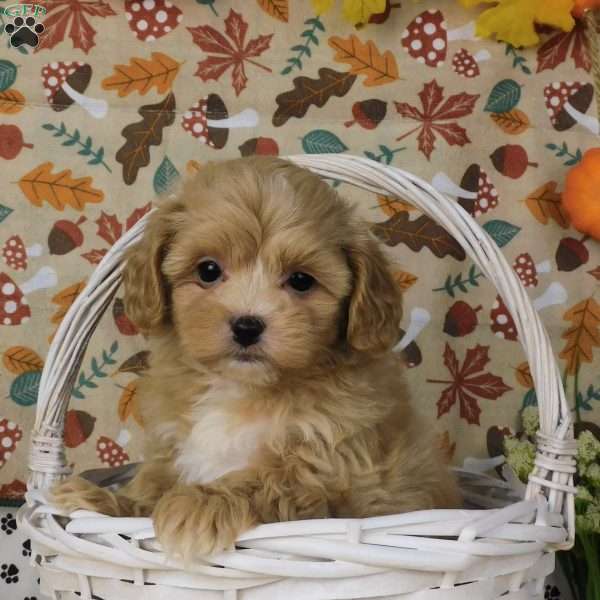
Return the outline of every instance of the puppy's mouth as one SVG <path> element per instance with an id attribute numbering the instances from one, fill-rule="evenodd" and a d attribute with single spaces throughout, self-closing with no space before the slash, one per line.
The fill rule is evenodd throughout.
<path id="1" fill-rule="evenodd" d="M 257 351 L 253 350 L 239 350 L 234 352 L 232 358 L 237 362 L 245 364 L 260 364 L 266 362 L 266 357 L 261 353 Z"/>
<path id="2" fill-rule="evenodd" d="M 244 353 L 239 353 L 234 356 L 234 359 L 242 363 L 259 363 L 264 361 L 263 357 L 255 355 Z"/>

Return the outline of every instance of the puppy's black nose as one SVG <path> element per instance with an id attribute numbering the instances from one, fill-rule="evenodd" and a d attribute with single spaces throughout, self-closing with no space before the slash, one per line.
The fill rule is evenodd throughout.
<path id="1" fill-rule="evenodd" d="M 242 316 L 233 321 L 231 326 L 234 336 L 234 340 L 243 347 L 248 347 L 258 342 L 262 333 L 265 329 L 265 324 L 261 319 L 251 316 Z"/>

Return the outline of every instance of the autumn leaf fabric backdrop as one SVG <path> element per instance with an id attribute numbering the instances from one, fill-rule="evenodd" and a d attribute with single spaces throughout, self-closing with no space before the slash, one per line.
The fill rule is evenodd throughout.
<path id="1" fill-rule="evenodd" d="M 25 491 L 28 436 L 33 424 L 40 375 L 50 341 L 64 315 L 105 253 L 177 179 L 193 173 L 208 161 L 253 154 L 352 153 L 411 171 L 450 195 L 475 217 L 502 249 L 529 292 L 550 333 L 565 378 L 569 401 L 578 419 L 600 422 L 600 307 L 597 292 L 600 279 L 600 246 L 571 229 L 559 201 L 566 171 L 588 148 L 600 145 L 593 131 L 597 110 L 584 29 L 579 25 L 569 34 L 543 29 L 541 47 L 525 51 L 495 42 L 473 39 L 472 13 L 449 1 L 390 2 L 385 12 L 358 29 L 345 24 L 335 11 L 317 17 L 308 1 L 143 0 L 48 0 L 38 47 L 9 48 L 6 31 L 0 36 L 0 355 L 0 500 L 17 501 Z M 500 453 L 503 435 L 516 427 L 519 409 L 537 401 L 512 319 L 491 285 L 444 229 L 400 199 L 370 196 L 333 181 L 329 182 L 354 201 L 394 261 L 397 283 L 405 290 L 404 338 L 396 350 L 405 354 L 415 404 L 439 432 L 439 440 L 452 460 Z M 69 461 L 76 470 L 139 461 L 143 418 L 135 393 L 149 361 L 143 339 L 127 317 L 118 294 L 93 339 L 74 388 L 64 431 Z"/>

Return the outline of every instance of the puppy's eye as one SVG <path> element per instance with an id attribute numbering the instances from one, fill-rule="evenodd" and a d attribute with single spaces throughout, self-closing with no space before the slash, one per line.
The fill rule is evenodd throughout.
<path id="1" fill-rule="evenodd" d="M 298 292 L 306 292 L 313 287 L 316 282 L 315 278 L 310 275 L 306 273 L 300 272 L 295 272 L 290 275 L 287 282 L 290 287 L 294 290 Z"/>
<path id="2" fill-rule="evenodd" d="M 222 277 L 222 270 L 218 263 L 213 260 L 207 259 L 209 260 L 203 260 L 198 266 L 198 275 L 201 282 L 204 286 L 208 287 L 218 282 Z"/>

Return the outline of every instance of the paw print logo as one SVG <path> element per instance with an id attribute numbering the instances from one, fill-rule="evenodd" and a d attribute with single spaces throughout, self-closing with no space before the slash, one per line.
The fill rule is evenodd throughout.
<path id="1" fill-rule="evenodd" d="M 30 557 L 31 555 L 31 542 L 29 539 L 22 543 L 22 555 L 25 557 Z"/>
<path id="2" fill-rule="evenodd" d="M 561 596 L 560 590 L 555 586 L 553 585 L 546 585 L 545 588 L 544 600 L 560 600 Z"/>
<path id="3" fill-rule="evenodd" d="M 11 513 L 8 513 L 0 519 L 0 529 L 8 535 L 12 535 L 13 532 L 16 531 L 17 527 L 16 519 L 14 517 Z"/>
<path id="4" fill-rule="evenodd" d="M 24 44 L 28 45 L 34 48 L 38 45 L 39 41 L 38 35 L 44 32 L 44 25 L 41 23 L 37 23 L 35 18 L 30 16 L 25 19 L 19 16 L 14 19 L 13 23 L 10 23 L 5 26 L 5 31 L 9 34 L 11 45 L 16 48 Z"/>
<path id="5" fill-rule="evenodd" d="M 2 564 L 0 567 L 0 579 L 8 584 L 17 583 L 19 580 L 19 570 L 17 566 L 13 564 Z"/>

